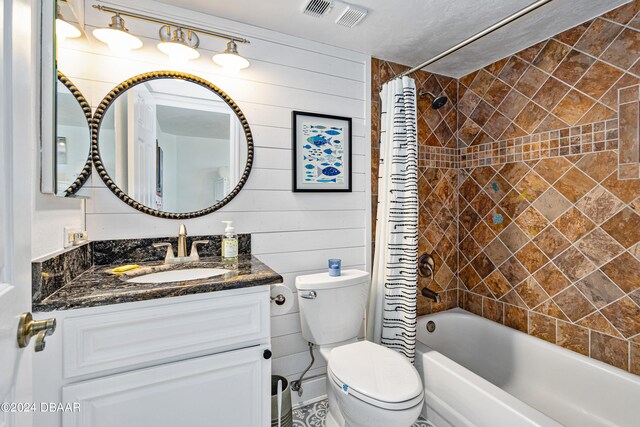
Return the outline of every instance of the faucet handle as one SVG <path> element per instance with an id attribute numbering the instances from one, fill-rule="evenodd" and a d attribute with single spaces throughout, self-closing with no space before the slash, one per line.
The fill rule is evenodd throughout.
<path id="1" fill-rule="evenodd" d="M 167 247 L 167 250 L 165 260 L 166 261 L 174 258 L 174 253 L 172 245 L 170 242 L 163 242 L 159 243 L 155 243 L 152 245 L 156 248 Z"/>
<path id="2" fill-rule="evenodd" d="M 197 240 L 192 242 L 190 257 L 194 261 L 199 261 L 200 259 L 199 252 L 198 254 L 197 246 L 201 244 L 209 244 L 211 240 Z"/>

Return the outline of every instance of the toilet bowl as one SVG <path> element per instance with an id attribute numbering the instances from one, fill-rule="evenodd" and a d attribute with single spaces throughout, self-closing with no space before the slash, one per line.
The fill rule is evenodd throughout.
<path id="1" fill-rule="evenodd" d="M 385 347 L 366 341 L 362 341 L 334 348 L 331 352 L 327 370 L 327 393 L 329 397 L 329 411 L 326 427 L 410 427 L 420 415 L 423 401 L 423 387 L 418 373 L 408 360 L 400 354 Z"/>
<path id="2" fill-rule="evenodd" d="M 423 402 L 423 387 L 418 373 L 411 363 L 401 354 L 389 348 L 367 341 L 356 341 L 362 323 L 369 286 L 369 273 L 357 270 L 345 270 L 340 277 L 332 277 L 325 273 L 297 277 L 295 282 L 298 293 L 302 334 L 306 340 L 317 345 L 321 354 L 327 361 L 327 390 L 329 409 L 326 421 L 326 427 L 410 427 L 420 415 Z"/>

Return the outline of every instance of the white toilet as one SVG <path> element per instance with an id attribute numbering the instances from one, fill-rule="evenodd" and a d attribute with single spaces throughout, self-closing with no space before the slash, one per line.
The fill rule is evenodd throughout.
<path id="1" fill-rule="evenodd" d="M 362 324 L 369 288 L 369 273 L 357 270 L 345 270 L 340 277 L 332 277 L 327 273 L 322 273 L 297 277 L 295 283 L 298 293 L 302 334 L 306 340 L 317 345 L 321 354 L 327 361 L 327 392 L 329 400 L 329 410 L 326 421 L 326 427 L 410 427 L 420 415 L 423 401 L 423 387 L 418 373 L 409 361 L 398 352 L 368 341 L 356 341 Z"/>

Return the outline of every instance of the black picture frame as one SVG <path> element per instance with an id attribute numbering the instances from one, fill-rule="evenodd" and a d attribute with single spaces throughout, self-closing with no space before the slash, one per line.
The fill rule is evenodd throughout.
<path id="1" fill-rule="evenodd" d="M 352 137 L 353 133 L 352 128 L 352 118 L 340 116 L 299 111 L 292 111 L 292 191 L 304 193 L 327 192 L 352 192 Z M 303 151 L 303 144 L 309 143 L 305 140 L 300 140 L 300 127 L 306 119 L 316 119 L 319 125 L 324 119 L 327 125 L 337 122 L 343 122 L 348 129 L 344 134 L 348 141 L 341 141 L 343 149 L 342 164 L 344 168 L 344 177 L 343 182 L 339 184 L 330 182 L 322 183 L 306 183 L 303 181 L 305 174 L 299 173 L 299 167 L 302 159 L 298 159 Z"/>

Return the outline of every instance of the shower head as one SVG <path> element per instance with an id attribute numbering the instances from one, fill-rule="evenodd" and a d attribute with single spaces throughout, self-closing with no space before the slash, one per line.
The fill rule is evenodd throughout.
<path id="1" fill-rule="evenodd" d="M 447 103 L 448 99 L 446 96 L 442 96 L 436 97 L 433 93 L 425 91 L 419 93 L 419 97 L 427 96 L 431 97 L 433 101 L 431 105 L 432 109 L 437 110 L 441 108 Z"/>
<path id="2" fill-rule="evenodd" d="M 441 108 L 447 103 L 448 99 L 446 96 L 441 96 L 436 98 L 435 98 L 432 103 L 432 108 L 436 110 Z"/>

